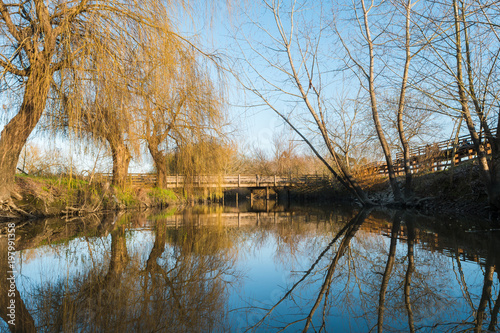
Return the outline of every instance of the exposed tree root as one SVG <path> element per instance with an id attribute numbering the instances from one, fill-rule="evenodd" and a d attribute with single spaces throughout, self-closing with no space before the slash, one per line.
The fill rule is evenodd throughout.
<path id="1" fill-rule="evenodd" d="M 0 202 L 0 211 L 2 216 L 11 217 L 18 217 L 35 218 L 35 216 L 34 215 L 27 212 L 20 208 L 9 198 L 9 199 L 1 201 Z"/>

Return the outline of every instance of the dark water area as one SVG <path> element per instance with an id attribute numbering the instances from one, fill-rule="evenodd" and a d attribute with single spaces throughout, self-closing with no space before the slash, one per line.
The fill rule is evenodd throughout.
<path id="1" fill-rule="evenodd" d="M 499 331 L 498 321 L 500 284 L 499 279 L 500 233 L 469 227 L 474 221 L 420 216 L 406 211 L 377 210 L 365 211 L 350 207 L 281 207 L 255 203 L 252 211 L 246 207 L 198 206 L 180 212 L 174 209 L 152 212 L 128 212 L 69 219 L 60 218 L 20 223 L 11 233 L 15 233 L 15 242 L 9 244 L 9 230 L 5 223 L 0 241 L 0 332 L 20 331 L 33 332 L 293 332 L 299 331 L 348 332 L 434 332 Z M 11 301 L 15 304 L 14 317 L 8 307 Z"/>

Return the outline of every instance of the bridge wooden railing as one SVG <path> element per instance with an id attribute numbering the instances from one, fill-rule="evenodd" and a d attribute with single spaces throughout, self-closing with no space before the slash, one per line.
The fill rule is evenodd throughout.
<path id="1" fill-rule="evenodd" d="M 254 188 L 277 187 L 290 187 L 302 185 L 309 185 L 330 182 L 329 176 L 317 175 L 288 176 L 270 175 L 272 176 L 261 175 L 199 175 L 195 176 L 173 175 L 166 177 L 165 188 L 179 188 L 189 186 L 194 187 L 211 188 L 209 187 L 220 188 Z M 154 185 L 156 182 L 156 175 L 145 173 L 128 173 L 127 182 L 131 184 L 145 184 Z M 95 176 L 96 179 L 111 181 L 112 173 L 100 173 Z"/>
<path id="2" fill-rule="evenodd" d="M 475 159 L 477 155 L 470 135 L 464 135 L 454 139 L 443 141 L 411 148 L 410 151 L 410 168 L 413 174 L 422 171 L 434 171 L 443 170 L 453 165 L 457 165 L 468 160 Z M 386 162 L 373 162 L 362 168 L 361 174 L 379 174 L 388 175 L 388 170 Z M 400 175 L 404 174 L 404 165 L 403 152 L 396 153 L 396 158 L 393 162 L 396 174 Z M 482 141 L 488 155 L 491 154 L 491 146 L 484 138 Z M 496 134 L 496 128 L 492 131 Z"/>
<path id="3" fill-rule="evenodd" d="M 331 184 L 331 177 L 323 175 L 284 176 L 276 175 L 201 175 L 187 177 L 183 175 L 167 175 L 165 188 L 177 188 L 189 186 L 194 187 L 239 188 L 289 187 L 303 185 Z M 410 148 L 410 168 L 413 173 L 424 171 L 437 171 L 476 158 L 477 154 L 472 143 L 470 134 L 453 139 Z M 385 162 L 374 162 L 361 167 L 358 173 L 362 175 L 373 174 L 388 175 L 388 169 Z M 156 181 L 156 175 L 147 173 L 128 173 L 128 180 L 129 184 L 147 184 L 154 185 Z M 393 162 L 396 174 L 404 175 L 404 168 L 403 153 L 396 153 L 396 158 Z M 95 174 L 96 179 L 111 180 L 112 173 Z M 482 141 L 487 153 L 491 155 L 491 146 L 484 138 Z M 494 135 L 497 130 L 493 129 Z"/>

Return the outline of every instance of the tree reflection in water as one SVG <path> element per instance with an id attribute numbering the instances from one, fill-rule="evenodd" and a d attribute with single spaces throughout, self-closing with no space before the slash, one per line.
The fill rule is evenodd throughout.
<path id="1" fill-rule="evenodd" d="M 221 215 L 222 210 L 211 211 L 204 208 L 197 212 L 187 211 L 181 216 L 165 212 L 150 218 L 145 213 L 112 215 L 99 219 L 51 222 L 32 224 L 33 229 L 19 230 L 18 248 L 24 261 L 15 296 L 17 307 L 16 326 L 0 325 L 15 332 L 66 332 L 115 332 L 142 331 L 146 332 L 297 331 L 463 331 L 498 331 L 499 293 L 499 234 L 458 232 L 437 227 L 419 216 L 400 211 L 362 211 L 355 213 L 349 209 L 317 213 L 234 213 Z M 0 317 L 6 322 L 7 262 L 5 237 L 0 239 Z M 30 264 L 39 261 L 43 265 L 38 277 L 29 274 Z M 286 287 L 273 274 L 274 270 L 286 278 Z M 271 290 L 259 294 L 255 287 Z"/>
<path id="2" fill-rule="evenodd" d="M 8 326 L 11 332 L 35 332 L 35 325 L 34 320 L 26 308 L 23 300 L 21 297 L 16 285 L 11 283 L 8 279 L 13 275 L 9 272 L 13 270 L 9 267 L 8 254 L 8 242 L 6 237 L 0 237 L 0 316 Z M 15 318 L 9 317 L 10 311 L 8 307 L 12 298 L 15 302 Z M 12 319 L 14 319 L 14 325 L 12 325 Z"/>
<path id="3" fill-rule="evenodd" d="M 140 260 L 144 253 L 131 251 L 131 245 L 127 244 L 132 236 L 130 230 L 129 215 L 118 218 L 109 215 L 106 219 L 115 220 L 115 223 L 102 223 L 109 226 L 110 242 L 109 247 L 100 245 L 94 240 L 87 239 L 92 259 L 89 269 L 54 281 L 47 281 L 34 289 L 30 289 L 28 298 L 34 300 L 31 309 L 38 322 L 38 330 L 50 332 L 73 332 L 77 331 L 94 332 L 146 332 L 169 331 L 189 332 L 221 330 L 226 325 L 224 307 L 228 284 L 224 279 L 233 274 L 232 267 L 234 259 L 225 233 L 221 230 L 206 234 L 188 223 L 181 228 L 168 230 L 160 218 L 154 223 L 153 233 L 155 237 L 154 243 L 146 260 Z"/>
<path id="4" fill-rule="evenodd" d="M 482 294 L 467 297 L 474 310 L 467 320 L 453 320 L 455 313 L 463 310 L 455 302 L 448 275 L 449 261 L 439 253 L 426 250 L 426 232 L 419 231 L 422 239 L 418 238 L 416 230 L 418 218 L 406 212 L 391 212 L 392 217 L 386 217 L 376 224 L 384 226 L 390 221 L 389 243 L 378 243 L 363 233 L 359 236 L 359 231 L 365 221 L 372 225 L 378 219 L 367 212 L 360 212 L 333 237 L 331 241 L 319 254 L 308 269 L 283 291 L 282 297 L 263 311 L 262 305 L 255 309 L 262 315 L 247 331 L 269 330 L 276 331 L 313 331 L 324 332 L 350 329 L 356 331 L 433 331 L 498 330 L 497 321 L 500 304 L 499 296 L 493 299 L 492 290 L 499 292 L 498 273 L 499 262 L 495 262 L 498 251 L 498 236 L 489 234 L 488 244 L 482 244 L 487 250 L 483 277 Z M 466 279 L 462 276 L 457 283 L 465 290 L 469 287 L 479 290 L 473 278 Z M 331 319 L 339 315 L 348 318 L 353 318 L 356 323 L 336 327 L 337 321 Z M 284 315 L 294 319 L 285 323 L 280 320 Z M 398 249 L 398 244 L 406 241 L 406 250 Z M 304 289 L 317 291 L 308 293 L 308 299 L 304 299 Z M 284 309 L 286 303 L 294 305 L 295 310 L 288 304 L 288 310 Z M 321 284 L 317 279 L 318 274 L 322 276 Z M 436 317 L 441 313 L 447 314 L 441 318 Z M 414 252 L 417 244 L 420 251 Z M 495 269 L 498 277 L 494 281 Z M 321 265 L 326 260 L 330 263 Z M 292 316 L 291 311 L 297 311 Z M 467 241 L 462 239 L 461 244 Z"/>

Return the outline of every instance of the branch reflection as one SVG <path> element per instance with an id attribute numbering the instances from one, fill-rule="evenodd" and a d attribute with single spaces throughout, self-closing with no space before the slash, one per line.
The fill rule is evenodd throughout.
<path id="1" fill-rule="evenodd" d="M 7 281 L 8 263 L 5 237 L 0 237 L 0 316 L 4 321 L 0 326 L 13 332 L 78 331 L 214 332 L 225 331 L 316 331 L 320 332 L 343 331 L 498 331 L 498 316 L 500 309 L 500 282 L 498 276 L 500 245 L 498 234 L 479 232 L 465 232 L 406 211 L 376 210 L 356 212 L 350 208 L 331 210 L 249 212 L 206 207 L 196 207 L 179 214 L 166 210 L 152 216 L 144 212 L 106 215 L 68 221 L 51 220 L 41 223 L 29 223 L 15 232 L 21 237 L 16 241 L 20 270 L 15 283 L 16 325 L 8 325 L 7 292 L 11 286 Z"/>

